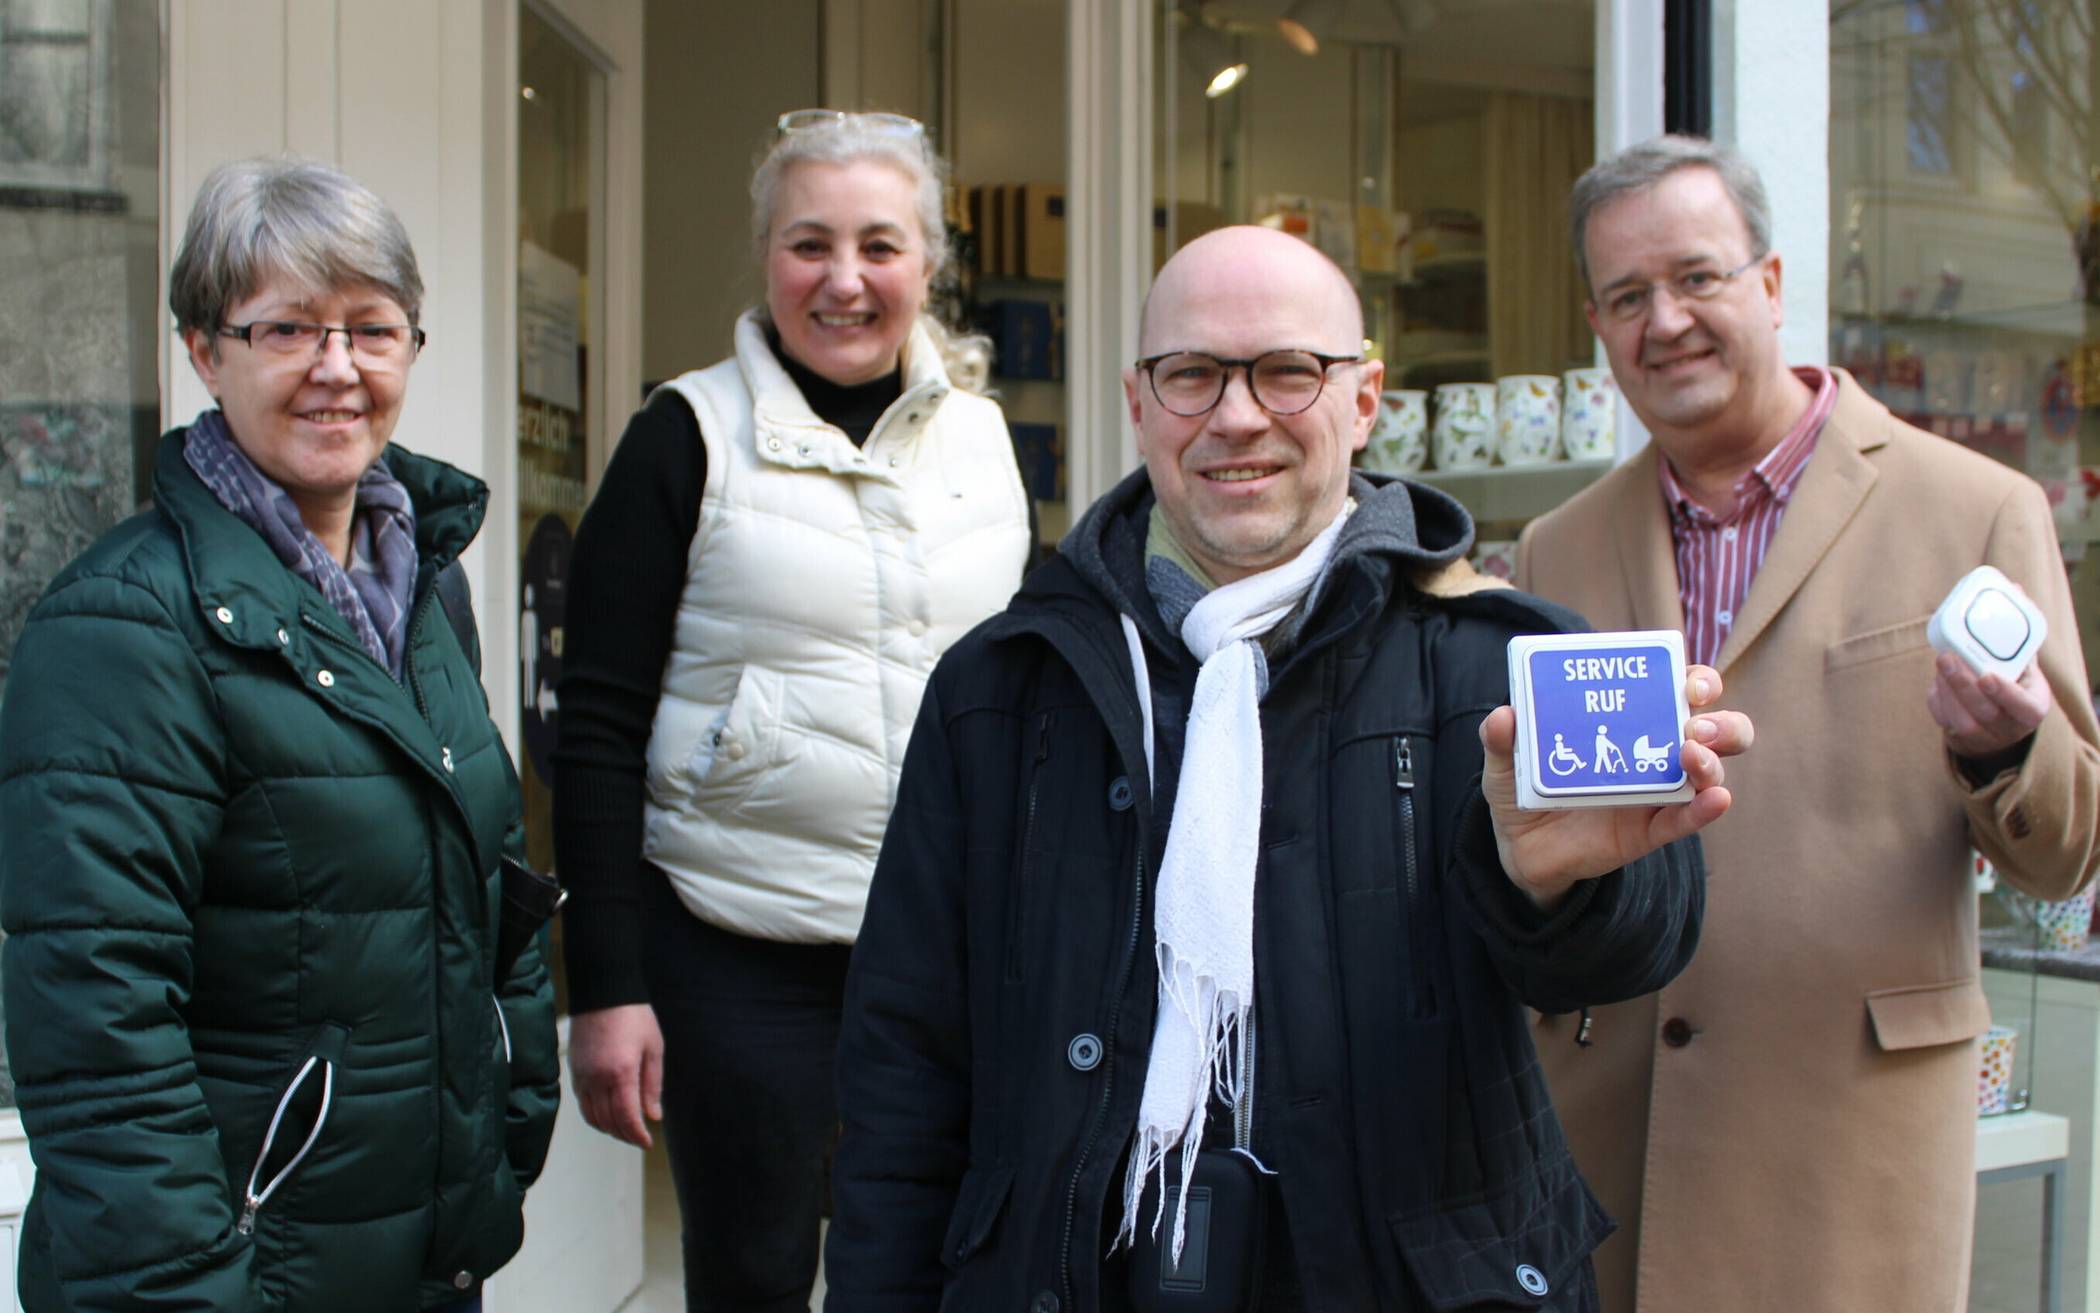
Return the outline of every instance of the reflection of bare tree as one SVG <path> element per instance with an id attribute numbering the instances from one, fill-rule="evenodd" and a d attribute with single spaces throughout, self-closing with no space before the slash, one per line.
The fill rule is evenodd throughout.
<path id="1" fill-rule="evenodd" d="M 1831 30 L 1872 33 L 1875 46 L 1898 34 L 1918 39 L 1948 56 L 1963 89 L 1962 100 L 1993 129 L 1973 134 L 1979 148 L 2000 159 L 2026 185 L 2038 192 L 2072 237 L 2089 299 L 2100 296 L 2100 121 L 2096 121 L 2095 85 L 2100 82 L 2100 52 L 2093 39 L 2098 0 L 1831 0 Z"/>

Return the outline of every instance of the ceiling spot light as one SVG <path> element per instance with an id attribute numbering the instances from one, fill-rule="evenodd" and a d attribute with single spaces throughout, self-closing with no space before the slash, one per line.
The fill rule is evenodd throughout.
<path id="1" fill-rule="evenodd" d="M 1331 36 L 1344 8 L 1344 0 L 1296 0 L 1277 22 L 1279 33 L 1284 41 L 1301 54 L 1308 56 L 1317 55 L 1322 41 Z"/>
<path id="2" fill-rule="evenodd" d="M 1206 97 L 1215 99 L 1228 93 L 1246 79 L 1249 69 L 1247 63 L 1239 58 L 1233 42 L 1226 34 L 1204 23 L 1196 13 L 1184 8 L 1183 14 L 1190 19 L 1190 24 L 1179 40 L 1182 59 L 1204 89 Z"/>

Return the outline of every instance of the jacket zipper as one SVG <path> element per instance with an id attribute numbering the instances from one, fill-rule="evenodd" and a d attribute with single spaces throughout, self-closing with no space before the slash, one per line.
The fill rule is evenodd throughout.
<path id="1" fill-rule="evenodd" d="M 244 1192 L 244 1205 L 236 1230 L 243 1235 L 252 1234 L 261 1208 L 293 1173 L 314 1146 L 323 1129 L 332 1103 L 334 1062 L 309 1054 L 282 1094 L 268 1126 Z M 284 1115 L 300 1087 L 317 1064 L 323 1069 L 322 1101 L 313 1125 L 306 1139 L 292 1159 L 266 1184 L 259 1184 L 260 1174 L 274 1144 Z"/>
<path id="2" fill-rule="evenodd" d="M 1050 731 L 1053 720 L 1053 713 L 1045 712 L 1040 715 L 1037 746 L 1034 754 L 1027 804 L 1018 858 L 1018 876 L 1013 885 L 1007 945 L 1006 980 L 1011 983 L 1022 979 L 1024 919 L 1028 896 L 1028 875 L 1032 837 L 1036 819 L 1044 763 L 1049 755 Z"/>
<path id="3" fill-rule="evenodd" d="M 1433 1016 L 1436 1011 L 1432 980 L 1425 958 L 1426 948 L 1422 929 L 1428 915 L 1421 894 L 1416 845 L 1415 776 L 1410 737 L 1402 734 L 1394 739 L 1393 777 L 1399 816 L 1398 844 L 1402 852 L 1410 955 L 1409 969 L 1414 985 L 1414 997 L 1408 1001 L 1413 1016 Z"/>
<path id="4" fill-rule="evenodd" d="M 1060 1278 L 1066 1307 L 1076 1308 L 1071 1269 L 1071 1253 L 1078 1192 L 1083 1173 L 1106 1125 L 1114 1090 L 1115 1049 L 1122 1004 L 1128 991 L 1142 929 L 1144 902 L 1144 852 L 1149 826 L 1141 822 L 1138 827 L 1138 856 L 1135 866 L 1133 913 L 1127 938 L 1119 987 L 1112 1002 L 1104 1042 L 1102 1091 L 1089 1132 L 1071 1171 L 1068 1187 L 1060 1257 Z"/>
<path id="5" fill-rule="evenodd" d="M 505 1065 L 510 1065 L 512 1061 L 512 1048 L 510 1035 L 505 1017 L 498 996 L 492 991 L 490 995 L 498 1025 Z"/>

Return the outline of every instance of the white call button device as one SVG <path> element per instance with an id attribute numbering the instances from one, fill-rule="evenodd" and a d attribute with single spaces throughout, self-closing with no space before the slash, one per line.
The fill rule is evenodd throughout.
<path id="1" fill-rule="evenodd" d="M 1979 674 L 1994 673 L 2015 681 L 2031 663 L 2048 630 L 2045 618 L 1998 569 L 1985 565 L 1965 575 L 1936 612 L 1928 627 L 1928 638 L 1935 650 L 1954 653 Z"/>

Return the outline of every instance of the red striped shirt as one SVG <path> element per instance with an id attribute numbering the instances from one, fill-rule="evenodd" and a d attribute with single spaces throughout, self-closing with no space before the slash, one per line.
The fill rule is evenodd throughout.
<path id="1" fill-rule="evenodd" d="M 1713 665 L 1762 562 L 1837 398 L 1836 378 L 1826 370 L 1811 366 L 1793 370 L 1815 392 L 1812 404 L 1790 432 L 1734 486 L 1735 505 L 1726 517 L 1718 517 L 1686 493 L 1666 458 L 1659 465 L 1663 494 L 1669 507 L 1689 661 Z"/>

